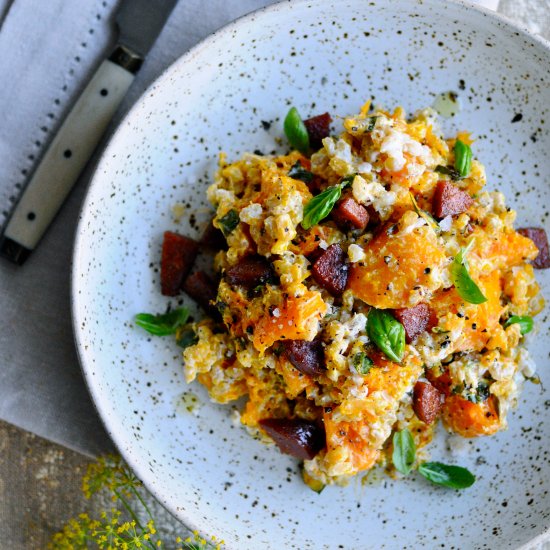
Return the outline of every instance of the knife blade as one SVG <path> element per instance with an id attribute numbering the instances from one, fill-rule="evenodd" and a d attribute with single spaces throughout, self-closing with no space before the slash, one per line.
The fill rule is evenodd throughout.
<path id="1" fill-rule="evenodd" d="M 115 15 L 115 22 L 118 33 L 117 43 L 108 58 L 102 61 L 86 87 L 77 100 L 39 162 L 3 230 L 0 237 L 0 255 L 21 266 L 35 248 L 62 205 L 91 156 L 118 107 L 126 94 L 145 58 L 161 31 L 177 0 L 122 0 Z"/>

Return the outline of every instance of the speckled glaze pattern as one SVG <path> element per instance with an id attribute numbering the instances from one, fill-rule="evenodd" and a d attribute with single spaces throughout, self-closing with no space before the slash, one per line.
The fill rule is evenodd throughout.
<path id="1" fill-rule="evenodd" d="M 544 225 L 549 232 L 550 170 L 548 45 L 494 16 L 461 3 L 436 0 L 289 1 L 255 13 L 223 29 L 180 59 L 150 88 L 125 119 L 106 150 L 88 194 L 77 235 L 73 273 L 73 303 L 76 340 L 89 387 L 106 426 L 126 460 L 160 501 L 188 526 L 224 539 L 228 548 L 365 549 L 436 548 L 457 549 L 515 549 L 544 533 L 550 526 L 550 393 L 548 309 L 539 316 L 538 332 L 529 339 L 543 385 L 527 384 L 518 410 L 509 417 L 509 430 L 487 439 L 469 440 L 462 456 L 451 455 L 443 436 L 431 451 L 432 459 L 462 464 L 479 477 L 473 488 L 460 492 L 437 488 L 415 476 L 399 482 L 380 476 L 315 493 L 303 485 L 296 461 L 258 442 L 232 421 L 231 407 L 211 403 L 199 385 L 187 386 L 183 379 L 179 350 L 171 339 L 152 338 L 132 324 L 136 312 L 164 312 L 169 300 L 160 295 L 158 264 L 163 230 L 173 230 L 198 237 L 209 213 L 204 194 L 222 150 L 233 160 L 246 151 L 281 151 L 282 118 L 292 104 L 305 116 L 328 112 L 342 115 L 355 113 L 367 97 L 390 108 L 401 103 L 409 112 L 431 104 L 440 92 L 456 91 L 462 107 L 457 115 L 444 123 L 448 130 L 469 129 L 478 137 L 473 150 L 487 168 L 489 188 L 505 190 L 510 206 L 518 210 L 518 226 Z M 172 205 L 183 202 L 186 213 L 179 224 L 173 220 Z M 538 272 L 546 296 L 550 298 L 549 273 Z M 185 297 L 171 302 L 189 304 Z"/>

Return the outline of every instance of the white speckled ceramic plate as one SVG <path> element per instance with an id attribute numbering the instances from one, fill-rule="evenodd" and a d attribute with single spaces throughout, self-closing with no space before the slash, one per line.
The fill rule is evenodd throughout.
<path id="1" fill-rule="evenodd" d="M 495 437 L 470 441 L 463 456 L 449 456 L 444 440 L 431 453 L 435 459 L 462 464 L 477 473 L 478 482 L 463 493 L 436 488 L 415 477 L 397 483 L 384 477 L 364 485 L 359 482 L 314 493 L 302 483 L 296 461 L 262 445 L 231 421 L 231 408 L 210 403 L 200 386 L 187 387 L 183 379 L 179 350 L 170 339 L 150 338 L 131 321 L 138 311 L 163 312 L 168 302 L 159 292 L 158 264 L 163 230 L 199 236 L 205 189 L 214 170 L 218 153 L 225 150 L 232 160 L 246 150 L 277 150 L 284 113 L 295 104 L 303 115 L 355 113 L 367 97 L 387 106 L 403 105 L 409 111 L 432 104 L 438 93 L 456 91 L 462 108 L 446 127 L 471 130 L 478 138 L 474 151 L 486 166 L 490 189 L 502 188 L 518 213 L 518 225 L 548 225 L 550 189 L 548 160 L 550 104 L 548 45 L 493 15 L 462 4 L 431 0 L 290 1 L 251 15 L 218 32 L 175 63 L 145 94 L 122 124 L 105 152 L 85 203 L 76 241 L 73 280 L 74 318 L 77 343 L 88 384 L 102 418 L 122 454 L 160 501 L 189 526 L 225 539 L 229 548 L 369 549 L 396 548 L 517 548 L 547 532 L 550 520 L 550 385 L 547 313 L 539 316 L 539 334 L 529 340 L 544 385 L 527 385 L 518 411 L 510 416 L 510 430 Z M 200 400 L 193 413 L 186 413 L 182 395 L 190 391 Z M 187 214 L 177 225 L 170 210 L 177 201 L 187 205 Z M 538 273 L 550 298 L 549 273 Z"/>

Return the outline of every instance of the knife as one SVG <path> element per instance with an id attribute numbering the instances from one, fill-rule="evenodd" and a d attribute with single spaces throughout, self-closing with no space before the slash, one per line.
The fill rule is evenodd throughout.
<path id="1" fill-rule="evenodd" d="M 103 61 L 78 99 L 56 134 L 37 167 L 3 230 L 0 240 L 0 254 L 19 265 L 23 264 L 46 231 L 92 154 L 109 123 L 133 81 L 146 56 L 163 27 L 177 0 L 121 0 L 115 18 L 118 34 L 117 44 L 108 59 Z"/>

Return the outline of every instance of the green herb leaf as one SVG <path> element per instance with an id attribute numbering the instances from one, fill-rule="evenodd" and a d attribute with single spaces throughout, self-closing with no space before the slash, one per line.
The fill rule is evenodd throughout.
<path id="1" fill-rule="evenodd" d="M 360 353 L 355 354 L 353 358 L 353 364 L 358 373 L 363 375 L 367 375 L 373 365 L 373 361 L 363 352 L 358 352 Z"/>
<path id="2" fill-rule="evenodd" d="M 378 118 L 378 116 L 373 116 L 369 118 L 369 123 L 365 130 L 367 132 L 372 132 L 374 129 L 376 125 L 376 122 Z"/>
<path id="3" fill-rule="evenodd" d="M 225 236 L 229 235 L 232 231 L 236 228 L 240 221 L 238 212 L 233 209 L 226 213 L 223 217 L 218 220 L 221 229 Z"/>
<path id="4" fill-rule="evenodd" d="M 394 433 L 393 438 L 393 447 L 392 460 L 393 464 L 398 471 L 405 475 L 410 473 L 414 464 L 416 456 L 416 447 L 413 436 L 408 429 L 405 429 Z"/>
<path id="5" fill-rule="evenodd" d="M 450 273 L 451 279 L 456 288 L 459 295 L 467 302 L 475 304 L 480 304 L 486 302 L 487 298 L 483 294 L 469 274 L 469 267 L 466 256 L 475 242 L 471 240 L 467 247 L 461 250 L 454 260 L 450 267 Z"/>
<path id="6" fill-rule="evenodd" d="M 299 160 L 291 167 L 288 173 L 288 176 L 294 179 L 300 180 L 306 183 L 310 183 L 314 177 L 313 173 L 309 171 L 304 168 Z"/>
<path id="7" fill-rule="evenodd" d="M 522 335 L 526 334 L 532 331 L 534 324 L 532 317 L 528 316 L 513 316 L 508 319 L 504 325 L 505 328 L 513 324 L 519 324 Z"/>
<path id="8" fill-rule="evenodd" d="M 420 208 L 413 194 L 409 192 L 409 195 L 415 211 L 418 216 L 423 218 L 427 223 L 437 234 L 441 234 L 441 229 L 439 225 L 432 215 L 425 211 Z"/>
<path id="9" fill-rule="evenodd" d="M 354 180 L 357 175 L 355 172 L 344 177 L 340 180 L 339 184 L 342 188 L 342 189 L 349 185 L 352 185 Z"/>
<path id="10" fill-rule="evenodd" d="M 427 462 L 419 465 L 418 472 L 433 483 L 455 489 L 463 489 L 471 486 L 476 480 L 475 476 L 467 469 L 459 466 L 448 465 L 437 462 Z"/>
<path id="11" fill-rule="evenodd" d="M 304 214 L 301 224 L 304 229 L 309 229 L 318 223 L 329 215 L 335 204 L 341 196 L 343 186 L 340 184 L 329 187 L 322 192 L 311 199 L 304 207 Z"/>
<path id="12" fill-rule="evenodd" d="M 405 342 L 405 330 L 402 324 L 398 321 L 386 310 L 381 310 L 373 308 L 368 314 L 367 327 L 367 333 L 371 341 L 394 362 L 400 363 L 403 357 Z"/>
<path id="13" fill-rule="evenodd" d="M 284 121 L 284 131 L 287 138 L 293 148 L 298 150 L 304 155 L 308 154 L 310 146 L 309 141 L 309 135 L 307 129 L 302 120 L 296 108 L 292 107 L 287 114 Z"/>
<path id="14" fill-rule="evenodd" d="M 470 174 L 471 168 L 472 156 L 472 152 L 470 146 L 457 139 L 455 143 L 454 149 L 455 157 L 455 161 L 454 165 L 456 170 L 461 177 L 466 177 Z"/>
<path id="15" fill-rule="evenodd" d="M 189 316 L 189 311 L 185 308 L 179 308 L 164 314 L 155 315 L 146 313 L 141 313 L 135 316 L 135 323 L 142 328 L 151 334 L 157 336 L 164 336 L 174 334 L 178 328 L 185 324 Z"/>
<path id="16" fill-rule="evenodd" d="M 461 179 L 461 177 L 459 173 L 453 168 L 441 165 L 437 165 L 435 169 L 435 172 L 443 174 L 448 176 L 452 179 L 456 181 Z"/>
<path id="17" fill-rule="evenodd" d="M 193 329 L 183 330 L 176 342 L 178 346 L 184 349 L 191 346 L 196 344 L 198 341 L 198 337 Z"/>

